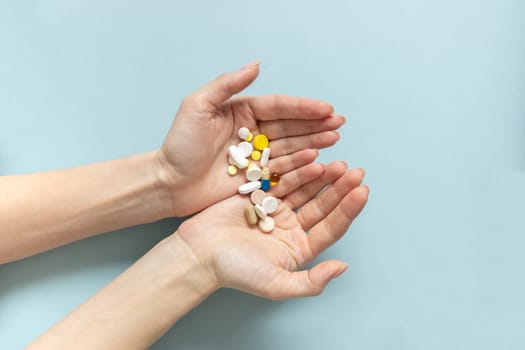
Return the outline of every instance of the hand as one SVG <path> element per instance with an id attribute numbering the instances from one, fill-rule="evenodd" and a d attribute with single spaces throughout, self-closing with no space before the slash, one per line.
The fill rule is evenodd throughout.
<path id="1" fill-rule="evenodd" d="M 274 95 L 254 97 L 230 97 L 244 89 L 256 79 L 260 66 L 256 63 L 247 66 L 238 71 L 222 75 L 199 90 L 186 97 L 182 103 L 171 128 L 159 152 L 159 157 L 165 185 L 170 194 L 170 207 L 167 211 L 173 216 L 182 216 L 194 213 L 236 193 L 238 186 L 246 180 L 241 176 L 230 177 L 227 173 L 227 150 L 229 146 L 241 142 L 236 133 L 240 127 L 244 126 L 250 129 L 254 134 L 263 133 L 269 136 L 272 160 L 269 165 L 272 171 L 284 174 L 311 162 L 319 155 L 316 149 L 331 146 L 337 142 L 339 136 L 335 130 L 344 124 L 344 118 L 333 114 L 333 108 L 325 102 L 282 95 Z"/>
<path id="2" fill-rule="evenodd" d="M 272 216 L 275 220 L 275 229 L 269 234 L 262 233 L 257 227 L 248 225 L 244 216 L 244 207 L 249 201 L 248 196 L 236 195 L 210 207 L 183 223 L 172 237 L 181 238 L 188 246 L 214 281 L 217 287 L 235 288 L 255 295 L 276 300 L 294 297 L 317 295 L 322 291 L 329 281 L 345 271 L 347 265 L 340 261 L 334 260 L 322 262 L 310 270 L 296 271 L 314 260 L 319 254 L 343 236 L 351 223 L 360 212 L 366 203 L 369 189 L 365 186 L 359 186 L 365 173 L 360 169 L 346 170 L 346 166 L 342 161 L 328 164 L 322 174 L 315 180 L 302 186 L 292 179 L 293 173 L 283 176 L 279 185 L 273 188 L 283 199 L 277 211 Z M 317 171 L 311 166 L 309 172 L 313 174 Z M 314 164 L 322 168 L 321 164 Z"/>

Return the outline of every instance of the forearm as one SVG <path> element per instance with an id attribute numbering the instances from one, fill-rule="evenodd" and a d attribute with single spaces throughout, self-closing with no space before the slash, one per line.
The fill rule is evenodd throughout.
<path id="1" fill-rule="evenodd" d="M 161 242 L 132 266 L 107 286 L 31 344 L 30 349 L 143 349 L 148 347 L 188 312 L 200 303 L 217 288 L 217 283 L 207 269 L 200 264 L 186 244 L 175 234 Z"/>
<path id="2" fill-rule="evenodd" d="M 150 152 L 131 157 L 52 172 L 0 177 L 0 262 L 6 262 L 18 259 L 84 238 L 101 233 L 137 224 L 156 221 L 168 215 L 170 199 L 163 187 L 162 175 L 156 153 Z"/>

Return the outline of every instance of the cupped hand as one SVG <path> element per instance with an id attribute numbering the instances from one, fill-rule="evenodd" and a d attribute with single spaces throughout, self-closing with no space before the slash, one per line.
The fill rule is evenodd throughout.
<path id="1" fill-rule="evenodd" d="M 318 295 L 331 280 L 346 270 L 346 264 L 337 260 L 332 260 L 321 262 L 309 270 L 299 270 L 314 260 L 320 253 L 342 237 L 366 203 L 368 196 L 368 187 L 360 185 L 365 172 L 360 169 L 346 170 L 346 165 L 342 162 L 334 162 L 324 167 L 318 163 L 307 166 L 307 170 L 299 169 L 283 176 L 279 185 L 272 189 L 273 194 L 282 198 L 279 208 L 272 216 L 275 220 L 275 229 L 269 234 L 262 233 L 257 227 L 247 224 L 243 209 L 249 202 L 248 196 L 235 195 L 210 207 L 183 223 L 174 235 L 183 239 L 211 277 L 217 287 L 235 288 L 255 295 L 276 300 L 304 296 Z M 297 181 L 297 172 L 303 170 L 303 179 L 316 178 L 308 183 Z"/>
<path id="2" fill-rule="evenodd" d="M 259 63 L 253 63 L 235 72 L 224 74 L 188 96 L 183 100 L 170 130 L 158 154 L 163 174 L 164 182 L 170 193 L 170 204 L 169 213 L 174 216 L 182 216 L 194 213 L 236 193 L 238 186 L 246 181 L 241 175 L 230 177 L 227 173 L 227 153 L 228 147 L 241 141 L 237 135 L 238 128 L 245 126 L 255 135 L 263 132 L 270 139 L 271 161 L 269 165 L 273 172 L 284 174 L 299 168 L 314 161 L 318 154 L 317 150 L 335 144 L 340 137 L 336 131 L 345 121 L 344 117 L 335 115 L 331 106 L 323 101 L 280 95 L 273 95 L 253 97 L 231 97 L 252 83 L 258 75 Z"/>

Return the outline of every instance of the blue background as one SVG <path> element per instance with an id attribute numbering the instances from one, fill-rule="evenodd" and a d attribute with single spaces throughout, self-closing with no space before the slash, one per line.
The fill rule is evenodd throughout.
<path id="1" fill-rule="evenodd" d="M 338 144 L 320 155 L 323 161 L 341 159 L 367 170 L 366 182 L 371 188 L 370 202 L 345 238 L 322 256 L 339 258 L 351 264 L 348 272 L 332 283 L 321 297 L 275 303 L 229 290 L 218 292 L 181 321 L 155 345 L 152 349 L 525 349 L 524 213 L 525 181 L 525 1 L 519 0 L 279 1 L 91 1 L 0 1 L 0 174 L 42 171 L 111 159 L 158 148 L 183 96 L 223 71 L 233 70 L 257 58 L 262 61 L 260 77 L 247 94 L 285 93 L 326 99 L 349 118 Z M 0 349 L 19 349 L 111 280 L 179 224 L 174 219 L 93 238 L 22 261 L 0 266 Z"/>

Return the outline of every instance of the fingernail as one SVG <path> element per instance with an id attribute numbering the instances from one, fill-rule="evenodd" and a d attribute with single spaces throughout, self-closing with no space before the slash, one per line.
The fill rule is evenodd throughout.
<path id="1" fill-rule="evenodd" d="M 255 60 L 257 61 L 254 61 L 248 64 L 241 68 L 241 70 L 247 70 L 260 65 L 260 61 L 259 60 Z"/>
<path id="2" fill-rule="evenodd" d="M 338 277 L 346 271 L 348 267 L 348 264 L 344 263 L 337 272 L 333 275 L 332 279 L 334 279 Z"/>

